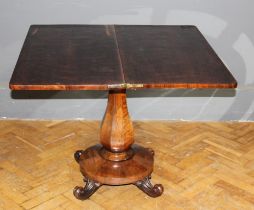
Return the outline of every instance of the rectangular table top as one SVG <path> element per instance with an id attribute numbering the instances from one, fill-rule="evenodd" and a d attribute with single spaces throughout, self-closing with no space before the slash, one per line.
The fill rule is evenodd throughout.
<path id="1" fill-rule="evenodd" d="M 216 54 L 203 36 L 195 26 L 166 26 L 136 25 L 32 25 L 29 30 L 14 71 L 10 83 L 10 88 L 14 90 L 102 90 L 118 88 L 136 89 L 139 88 L 236 88 L 237 82 L 223 63 Z"/>

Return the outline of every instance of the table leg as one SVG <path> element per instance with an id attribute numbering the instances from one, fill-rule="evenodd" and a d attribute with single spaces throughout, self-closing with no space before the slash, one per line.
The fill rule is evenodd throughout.
<path id="1" fill-rule="evenodd" d="M 126 100 L 126 92 L 125 88 L 120 90 L 109 90 L 108 102 L 105 114 L 101 124 L 100 139 L 101 144 L 98 144 L 82 151 L 81 149 L 74 154 L 75 159 L 79 163 L 81 172 L 85 178 L 84 180 L 86 183 L 85 187 L 78 187 L 74 188 L 74 194 L 76 198 L 83 200 L 89 198 L 102 184 L 111 185 L 134 184 L 140 189 L 148 195 L 152 197 L 157 197 L 161 195 L 163 191 L 163 186 L 159 184 L 153 186 L 150 181 L 152 170 L 153 172 L 154 153 L 152 149 L 142 147 L 134 144 L 133 131 L 133 127 L 128 112 Z"/>

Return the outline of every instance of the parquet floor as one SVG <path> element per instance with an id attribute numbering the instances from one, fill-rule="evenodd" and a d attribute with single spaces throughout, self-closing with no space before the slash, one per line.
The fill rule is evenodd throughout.
<path id="1" fill-rule="evenodd" d="M 203 123 L 152 121 L 134 123 L 136 142 L 142 145 L 152 147 L 155 151 L 155 168 L 152 178 L 153 183 L 160 183 L 164 185 L 165 191 L 161 197 L 154 199 L 147 196 L 133 185 L 119 186 L 102 186 L 88 201 L 80 201 L 75 199 L 72 192 L 74 186 L 83 184 L 78 165 L 73 158 L 74 151 L 85 148 L 98 142 L 99 122 L 95 121 L 5 121 L 0 121 L 0 209 L 10 210 L 21 209 L 66 209 L 71 210 L 78 209 L 95 210 L 99 209 L 134 210 L 145 210 L 152 209 L 167 210 L 188 209 L 208 210 L 212 209 L 241 210 L 254 209 L 254 123 Z"/>

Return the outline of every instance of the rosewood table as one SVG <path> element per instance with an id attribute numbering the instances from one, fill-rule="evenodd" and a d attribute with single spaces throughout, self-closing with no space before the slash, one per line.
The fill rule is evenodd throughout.
<path id="1" fill-rule="evenodd" d="M 133 127 L 128 112 L 126 100 L 126 89 L 163 88 L 233 88 L 237 87 L 237 82 L 210 46 L 203 36 L 195 26 L 182 26 L 94 25 L 32 25 L 29 30 L 10 82 L 10 89 L 15 90 L 108 90 L 108 101 L 106 111 L 101 124 L 100 137 L 100 143 L 84 150 L 77 151 L 74 155 L 75 159 L 80 165 L 80 170 L 84 177 L 85 187 L 74 187 L 74 195 L 79 199 L 88 199 L 102 184 L 111 185 L 133 184 L 152 197 L 161 196 L 164 187 L 160 184 L 152 185 L 150 180 L 153 169 L 154 150 L 134 144 Z"/>

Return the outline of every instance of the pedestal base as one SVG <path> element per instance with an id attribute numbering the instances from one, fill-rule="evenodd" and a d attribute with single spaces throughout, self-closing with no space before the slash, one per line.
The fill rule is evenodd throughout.
<path id="1" fill-rule="evenodd" d="M 121 161 L 114 161 L 108 160 L 103 157 L 100 152 L 103 148 L 102 145 L 95 145 L 83 151 L 77 151 L 74 156 L 77 162 L 79 163 L 81 172 L 85 178 L 86 186 L 84 187 L 76 187 L 74 190 L 74 195 L 79 199 L 86 199 L 92 195 L 102 184 L 110 185 L 114 185 L 133 184 L 150 196 L 152 197 L 156 197 L 161 195 L 163 191 L 162 185 L 157 185 L 153 186 L 150 182 L 150 176 L 153 170 L 153 158 L 154 154 L 153 150 L 144 148 L 140 146 L 136 145 L 132 145 L 133 154 L 131 158 Z"/>

